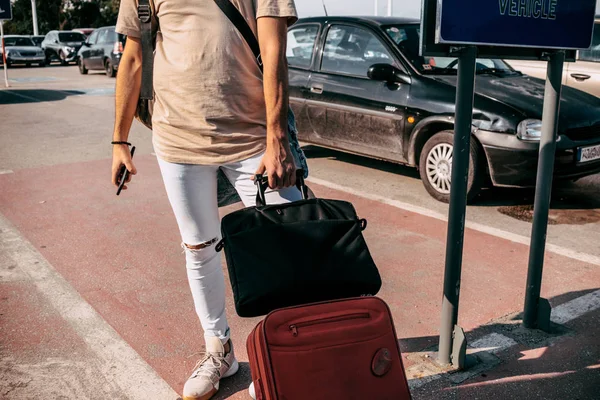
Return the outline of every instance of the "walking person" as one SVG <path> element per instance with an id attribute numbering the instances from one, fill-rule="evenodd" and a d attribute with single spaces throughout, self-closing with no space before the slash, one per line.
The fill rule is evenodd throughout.
<path id="1" fill-rule="evenodd" d="M 252 179 L 255 174 L 267 173 L 270 189 L 266 195 L 267 202 L 273 204 L 299 200 L 302 193 L 295 187 L 296 167 L 288 138 L 288 78 L 286 54 L 287 27 L 298 19 L 294 0 L 231 0 L 248 22 L 260 44 L 263 66 L 262 73 L 252 52 L 240 34 L 213 0 L 154 0 L 155 12 L 161 28 L 157 36 L 154 64 L 153 144 L 169 201 L 176 219 L 185 251 L 188 280 L 206 344 L 206 355 L 198 363 L 182 389 L 185 400 L 207 400 L 218 391 L 220 379 L 236 374 L 238 367 L 225 310 L 225 284 L 220 255 L 215 248 L 221 236 L 217 197 L 217 175 L 220 169 L 235 188 L 246 207 L 254 205 L 257 190 Z M 118 170 L 124 164 L 133 175 L 137 173 L 127 143 L 140 92 L 142 56 L 141 49 L 141 31 L 136 0 L 121 0 L 116 31 L 128 37 L 119 68 L 116 87 L 116 118 L 113 137 L 112 181 L 117 185 Z"/>

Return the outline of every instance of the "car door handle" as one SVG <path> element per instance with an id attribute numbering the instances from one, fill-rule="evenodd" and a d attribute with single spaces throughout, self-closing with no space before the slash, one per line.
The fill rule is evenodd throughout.
<path id="1" fill-rule="evenodd" d="M 313 93 L 318 94 L 322 94 L 323 92 L 323 87 L 319 86 L 311 86 L 310 91 Z"/>
<path id="2" fill-rule="evenodd" d="M 591 76 L 586 74 L 584 74 L 574 73 L 570 75 L 577 81 L 580 82 L 582 82 L 591 78 Z"/>

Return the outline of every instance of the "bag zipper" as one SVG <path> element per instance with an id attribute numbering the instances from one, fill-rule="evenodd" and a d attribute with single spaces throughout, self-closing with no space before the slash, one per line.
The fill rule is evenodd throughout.
<path id="1" fill-rule="evenodd" d="M 299 328 L 302 328 L 321 324 L 339 322 L 355 319 L 363 319 L 370 318 L 370 314 L 366 312 L 364 313 L 355 313 L 317 319 L 308 321 L 304 321 L 299 323 L 289 325 L 289 329 L 293 336 L 297 338 Z"/>

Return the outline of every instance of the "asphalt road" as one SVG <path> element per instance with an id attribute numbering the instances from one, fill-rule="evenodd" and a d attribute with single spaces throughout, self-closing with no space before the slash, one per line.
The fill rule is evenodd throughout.
<path id="1" fill-rule="evenodd" d="M 110 141 L 114 119 L 114 79 L 108 78 L 100 71 L 82 77 L 75 66 L 63 67 L 54 65 L 46 68 L 11 68 L 9 74 L 11 88 L 0 90 L 0 114 L 5 128 L 1 130 L 0 171 L 56 165 L 60 164 L 70 169 L 70 164 L 108 158 L 111 153 Z M 305 150 L 310 160 L 311 176 L 356 190 L 425 208 L 435 213 L 448 214 L 448 205 L 437 202 L 427 194 L 415 169 L 321 148 L 306 145 Z M 555 187 L 548 236 L 548 243 L 600 258 L 600 173 L 573 183 L 562 184 Z M 523 236 L 529 236 L 531 228 L 530 218 L 533 190 L 494 189 L 485 191 L 468 210 L 467 217 L 469 221 Z M 152 153 L 151 132 L 135 121 L 130 138 L 136 146 L 137 155 Z"/>

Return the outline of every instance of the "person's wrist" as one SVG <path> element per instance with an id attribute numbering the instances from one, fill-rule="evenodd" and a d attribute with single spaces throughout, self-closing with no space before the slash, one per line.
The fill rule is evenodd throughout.
<path id="1" fill-rule="evenodd" d="M 267 146 L 279 147 L 283 146 L 284 147 L 288 145 L 289 141 L 287 135 L 281 133 L 277 133 L 273 132 L 271 134 L 267 136 Z"/>
<path id="2" fill-rule="evenodd" d="M 113 153 L 115 152 L 120 153 L 124 153 L 128 154 L 130 151 L 130 147 L 126 144 L 115 144 L 111 147 L 113 147 Z"/>
<path id="3" fill-rule="evenodd" d="M 276 138 L 282 140 L 286 138 L 287 138 L 287 131 L 285 126 L 279 123 L 274 123 L 276 124 L 268 124 L 267 127 L 267 136 L 270 137 Z"/>

